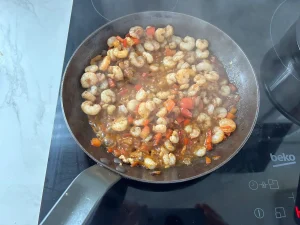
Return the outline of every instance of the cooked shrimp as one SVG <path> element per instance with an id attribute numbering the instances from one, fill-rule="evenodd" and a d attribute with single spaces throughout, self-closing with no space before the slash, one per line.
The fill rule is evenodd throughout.
<path id="1" fill-rule="evenodd" d="M 226 117 L 227 113 L 227 112 L 226 108 L 222 107 L 218 107 L 214 110 L 214 114 L 217 118 L 221 119 Z"/>
<path id="2" fill-rule="evenodd" d="M 212 142 L 213 144 L 217 144 L 223 141 L 225 136 L 223 131 L 220 127 L 216 126 L 217 127 L 214 127 L 212 134 Z"/>
<path id="3" fill-rule="evenodd" d="M 196 58 L 200 59 L 204 59 L 208 58 L 209 54 L 209 51 L 207 50 L 201 51 L 200 49 L 196 49 L 195 52 Z"/>
<path id="4" fill-rule="evenodd" d="M 224 118 L 219 121 L 219 125 L 223 132 L 224 131 L 226 133 L 230 133 L 234 131 L 235 131 L 236 128 L 236 124 L 232 119 Z"/>
<path id="5" fill-rule="evenodd" d="M 161 117 L 159 117 L 156 122 L 158 124 L 168 125 L 167 124 L 167 120 L 165 118 Z"/>
<path id="6" fill-rule="evenodd" d="M 185 61 L 190 64 L 193 64 L 195 61 L 196 60 L 195 56 L 196 58 L 195 53 L 194 51 L 190 51 L 186 53 L 185 57 Z"/>
<path id="7" fill-rule="evenodd" d="M 195 96 L 200 89 L 200 86 L 197 84 L 193 84 L 193 86 L 192 84 L 188 90 L 188 96 Z"/>
<path id="8" fill-rule="evenodd" d="M 135 27 L 131 27 L 129 31 L 129 35 L 132 37 L 140 39 L 144 34 L 144 29 L 140 26 L 133 26 Z"/>
<path id="9" fill-rule="evenodd" d="M 230 87 L 227 85 L 223 85 L 223 87 L 222 85 L 219 91 L 219 92 L 221 95 L 226 97 L 229 96 L 229 95 L 231 91 Z"/>
<path id="10" fill-rule="evenodd" d="M 113 129 L 111 130 L 118 131 L 122 131 L 126 130 L 127 126 L 128 126 L 128 122 L 126 117 L 120 117 L 115 120 L 114 121 L 112 124 L 111 128 Z"/>
<path id="11" fill-rule="evenodd" d="M 81 108 L 84 113 L 88 115 L 93 115 L 93 116 L 98 114 L 100 112 L 101 108 L 102 107 L 98 104 L 94 104 L 93 102 L 89 101 L 85 101 L 81 104 Z"/>
<path id="12" fill-rule="evenodd" d="M 174 73 L 170 73 L 166 75 L 166 79 L 168 84 L 171 85 L 175 83 L 176 83 L 176 74 Z"/>
<path id="13" fill-rule="evenodd" d="M 211 63 L 207 60 L 203 60 L 203 61 L 196 65 L 196 68 L 198 72 L 205 71 L 209 72 L 212 71 L 212 67 Z"/>
<path id="14" fill-rule="evenodd" d="M 222 99 L 218 97 L 214 97 L 216 98 L 212 99 L 212 104 L 216 107 L 221 105 L 222 103 Z"/>
<path id="15" fill-rule="evenodd" d="M 115 57 L 120 59 L 127 58 L 128 54 L 128 50 L 127 49 L 119 50 L 118 48 L 114 48 L 113 51 L 113 53 Z"/>
<path id="16" fill-rule="evenodd" d="M 103 80 L 99 87 L 100 90 L 103 90 L 108 88 L 108 82 L 106 78 L 105 80 Z"/>
<path id="17" fill-rule="evenodd" d="M 180 85 L 179 90 L 184 90 L 189 88 L 189 84 L 187 83 L 188 84 L 184 84 Z"/>
<path id="18" fill-rule="evenodd" d="M 154 40 L 146 40 L 144 44 L 144 48 L 148 51 L 155 51 L 159 49 L 160 48 L 160 44 L 156 41 Z"/>
<path id="19" fill-rule="evenodd" d="M 153 98 L 153 102 L 157 105 L 161 104 L 162 102 L 162 100 L 158 98 Z"/>
<path id="20" fill-rule="evenodd" d="M 142 119 L 134 120 L 133 124 L 136 126 L 142 126 L 144 124 L 145 120 L 144 118 L 140 118 Z"/>
<path id="21" fill-rule="evenodd" d="M 171 38 L 171 41 L 176 43 L 178 45 L 182 42 L 182 38 L 178 36 L 173 35 Z"/>
<path id="22" fill-rule="evenodd" d="M 172 143 L 177 144 L 179 141 L 179 135 L 177 131 L 175 129 L 172 133 L 171 137 L 169 139 Z"/>
<path id="23" fill-rule="evenodd" d="M 139 127 L 132 127 L 130 130 L 131 135 L 134 137 L 139 137 L 141 132 L 141 128 Z"/>
<path id="24" fill-rule="evenodd" d="M 108 37 L 107 44 L 109 47 L 114 47 L 114 42 L 118 40 L 115 38 L 117 37 L 113 36 L 109 38 Z"/>
<path id="25" fill-rule="evenodd" d="M 143 52 L 143 55 L 149 65 L 150 64 L 154 61 L 152 60 L 154 60 L 152 55 L 151 54 L 147 52 Z"/>
<path id="26" fill-rule="evenodd" d="M 100 94 L 99 90 L 97 86 L 92 86 L 88 89 L 88 93 L 89 92 L 93 95 L 95 96 L 99 96 Z"/>
<path id="27" fill-rule="evenodd" d="M 81 84 L 83 88 L 88 88 L 92 86 L 97 84 L 98 83 L 98 79 L 95 73 L 91 72 L 87 72 L 83 74 L 80 81 L 81 81 Z"/>
<path id="28" fill-rule="evenodd" d="M 109 77 L 117 81 L 123 80 L 124 78 L 122 70 L 119 66 L 111 66 L 108 68 L 108 72 L 111 74 L 106 75 Z"/>
<path id="29" fill-rule="evenodd" d="M 164 36 L 167 38 L 171 37 L 174 33 L 174 29 L 171 25 L 167 25 L 165 28 L 165 32 Z"/>
<path id="30" fill-rule="evenodd" d="M 200 113 L 198 117 L 197 116 L 197 120 L 203 127 L 203 128 L 207 129 L 207 128 L 211 127 L 212 124 L 211 119 L 206 113 Z"/>
<path id="31" fill-rule="evenodd" d="M 196 42 L 196 48 L 197 48 L 202 51 L 208 48 L 209 43 L 208 42 L 206 39 L 197 39 Z"/>
<path id="32" fill-rule="evenodd" d="M 157 133 L 165 133 L 166 131 L 166 125 L 162 124 L 158 124 L 158 125 L 153 126 L 153 131 Z"/>
<path id="33" fill-rule="evenodd" d="M 175 149 L 175 148 L 170 141 L 171 140 L 166 140 L 164 143 L 165 148 L 169 151 L 174 151 Z"/>
<path id="34" fill-rule="evenodd" d="M 176 42 L 170 42 L 168 46 L 169 46 L 170 49 L 176 49 L 177 47 L 177 46 Z"/>
<path id="35" fill-rule="evenodd" d="M 140 103 L 140 102 L 134 99 L 132 100 L 130 100 L 127 104 L 127 109 L 131 112 L 135 112 L 135 111 L 137 107 Z"/>
<path id="36" fill-rule="evenodd" d="M 108 89 L 103 91 L 102 90 L 101 97 L 101 101 L 105 103 L 112 103 L 116 101 L 116 96 L 114 92 L 112 90 Z"/>
<path id="37" fill-rule="evenodd" d="M 109 56 L 105 56 L 103 60 L 102 61 L 99 66 L 99 70 L 104 71 L 106 71 L 108 68 L 110 64 L 111 60 Z"/>
<path id="38" fill-rule="evenodd" d="M 91 66 L 87 66 L 85 69 L 85 72 L 91 72 L 95 73 L 98 69 L 98 66 L 96 65 L 89 65 Z"/>
<path id="39" fill-rule="evenodd" d="M 184 84 L 189 83 L 189 77 L 195 74 L 195 72 L 193 70 L 189 69 L 179 69 L 181 70 L 177 71 L 176 75 L 176 79 L 179 84 Z"/>
<path id="40" fill-rule="evenodd" d="M 173 55 L 173 61 L 177 62 L 184 58 L 185 55 L 184 54 L 182 51 L 179 51 L 174 54 L 176 55 Z"/>
<path id="41" fill-rule="evenodd" d="M 193 37 L 187 36 L 186 36 L 180 44 L 180 49 L 184 51 L 190 51 L 194 49 L 195 45 L 195 39 Z"/>
<path id="42" fill-rule="evenodd" d="M 168 153 L 170 154 L 164 154 L 163 157 L 163 161 L 165 165 L 165 168 L 169 168 L 170 166 L 174 166 L 176 163 L 176 158 L 174 154 L 172 153 Z"/>
<path id="43" fill-rule="evenodd" d="M 163 42 L 165 39 L 165 35 L 164 37 L 165 33 L 165 29 L 163 28 L 157 28 L 155 32 L 154 36 L 156 40 L 156 41 L 161 42 Z"/>
<path id="44" fill-rule="evenodd" d="M 150 111 L 146 108 L 146 104 L 147 103 L 144 102 L 140 103 L 140 104 L 138 108 L 138 113 L 141 117 L 146 118 L 148 118 L 150 114 Z"/>
<path id="45" fill-rule="evenodd" d="M 138 44 L 137 46 L 136 44 L 136 50 L 140 53 L 146 52 L 145 51 L 145 50 L 142 44 Z"/>
<path id="46" fill-rule="evenodd" d="M 161 99 L 162 100 L 167 99 L 170 94 L 170 92 L 168 91 L 161 91 L 156 94 L 157 98 Z"/>
<path id="47" fill-rule="evenodd" d="M 203 146 L 199 148 L 194 151 L 194 155 L 198 156 L 199 157 L 203 157 L 206 153 L 206 148 Z"/>
<path id="48" fill-rule="evenodd" d="M 201 133 L 200 129 L 196 126 L 193 126 L 192 131 L 189 135 L 190 138 L 193 139 L 199 137 L 200 133 Z"/>
<path id="49" fill-rule="evenodd" d="M 165 116 L 167 113 L 168 112 L 166 108 L 164 107 L 162 107 L 156 114 L 157 117 L 165 117 Z"/>
<path id="50" fill-rule="evenodd" d="M 204 73 L 205 78 L 209 81 L 213 82 L 214 81 L 218 81 L 219 79 L 219 74 L 215 71 L 211 71 L 207 73 Z"/>
<path id="51" fill-rule="evenodd" d="M 214 105 L 213 104 L 209 104 L 207 107 L 207 111 L 208 115 L 213 115 L 214 111 Z"/>
<path id="52" fill-rule="evenodd" d="M 155 72 L 159 71 L 159 65 L 157 64 L 151 64 L 149 67 L 150 71 Z"/>
<path id="53" fill-rule="evenodd" d="M 206 84 L 206 80 L 205 76 L 204 76 L 200 74 L 196 75 L 194 78 L 194 82 L 200 86 L 202 86 Z"/>
<path id="54" fill-rule="evenodd" d="M 96 97 L 91 93 L 87 91 L 84 91 L 81 96 L 83 96 L 81 97 L 89 101 L 94 102 L 96 99 Z"/>
<path id="55" fill-rule="evenodd" d="M 116 61 L 117 59 L 117 58 L 114 54 L 114 49 L 109 49 L 107 52 L 107 56 L 109 56 L 111 60 L 112 61 Z"/>
<path id="56" fill-rule="evenodd" d="M 136 93 L 136 100 L 141 101 L 143 101 L 147 96 L 147 92 L 142 88 Z"/>
<path id="57" fill-rule="evenodd" d="M 137 56 L 137 54 L 133 52 L 131 52 L 129 56 L 130 63 L 136 67 L 140 68 L 144 66 L 145 62 L 145 60 L 143 56 Z"/>
<path id="58" fill-rule="evenodd" d="M 147 101 L 146 102 L 146 107 L 150 112 L 154 110 L 156 107 L 156 105 L 154 101 L 149 100 Z"/>
<path id="59" fill-rule="evenodd" d="M 166 69 L 171 69 L 175 67 L 177 63 L 176 60 L 175 62 L 171 56 L 166 56 L 164 57 L 162 62 Z"/>
<path id="60" fill-rule="evenodd" d="M 108 105 L 107 109 L 107 113 L 110 115 L 111 115 L 115 112 L 116 108 L 116 106 L 114 105 Z"/>

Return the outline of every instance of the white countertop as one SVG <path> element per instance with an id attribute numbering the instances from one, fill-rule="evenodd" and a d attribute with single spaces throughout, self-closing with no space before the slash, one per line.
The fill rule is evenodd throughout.
<path id="1" fill-rule="evenodd" d="M 57 100 L 59 89 L 70 18 L 72 4 L 72 0 L 0 0 L 0 110 L 1 126 L 0 145 L 1 149 L 0 166 L 0 225 L 30 225 L 37 224 L 43 188 L 50 144 Z"/>

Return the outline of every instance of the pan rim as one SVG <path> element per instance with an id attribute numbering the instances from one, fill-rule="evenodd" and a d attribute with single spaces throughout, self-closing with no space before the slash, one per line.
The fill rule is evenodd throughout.
<path id="1" fill-rule="evenodd" d="M 129 14 L 115 19 L 101 26 L 87 36 L 75 50 L 69 60 L 65 68 L 62 78 L 60 90 L 60 99 L 63 113 L 63 117 L 66 123 L 67 127 L 73 138 L 80 148 L 92 159 L 100 166 L 105 167 L 109 171 L 119 175 L 124 178 L 141 182 L 145 183 L 162 184 L 171 184 L 180 183 L 196 179 L 202 177 L 211 173 L 215 171 L 224 165 L 232 159 L 242 148 L 248 140 L 256 124 L 259 112 L 260 104 L 260 93 L 259 86 L 256 74 L 248 58 L 244 52 L 238 44 L 226 33 L 214 25 L 206 21 L 196 17 L 182 13 L 167 11 L 143 11 L 140 12 Z M 115 22 L 123 19 L 130 16 L 138 15 L 144 13 L 164 13 L 182 15 L 186 17 L 189 17 L 194 19 L 199 20 L 211 26 L 215 29 L 221 32 L 230 40 L 236 45 L 238 49 L 246 59 L 254 76 L 254 80 L 256 85 L 257 96 L 256 111 L 253 121 L 248 133 L 238 148 L 225 160 L 221 163 L 211 169 L 197 175 L 186 178 L 168 181 L 153 181 L 139 178 L 127 175 L 126 173 L 122 173 L 110 167 L 105 164 L 100 162 L 88 152 L 85 149 L 79 142 L 73 133 L 71 129 L 67 120 L 64 108 L 63 99 L 63 89 L 66 73 L 71 62 L 74 56 L 82 45 L 91 37 L 97 33 L 98 31 Z"/>

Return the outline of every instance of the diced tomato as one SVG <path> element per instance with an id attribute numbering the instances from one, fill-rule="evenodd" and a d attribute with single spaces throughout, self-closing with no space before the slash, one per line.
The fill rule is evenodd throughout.
<path id="1" fill-rule="evenodd" d="M 166 133 L 166 137 L 168 140 L 171 136 L 173 132 L 173 130 L 172 129 L 168 129 Z"/>
<path id="2" fill-rule="evenodd" d="M 148 119 L 146 119 L 143 124 L 144 126 L 148 126 L 150 122 Z"/>
<path id="3" fill-rule="evenodd" d="M 233 107 L 230 109 L 230 113 L 235 114 L 236 114 L 237 110 L 237 108 L 235 107 Z"/>
<path id="4" fill-rule="evenodd" d="M 188 126 L 186 125 L 190 124 L 191 120 L 189 119 L 185 119 L 183 124 L 185 125 L 183 126 Z"/>
<path id="5" fill-rule="evenodd" d="M 131 124 L 133 123 L 133 117 L 132 116 L 128 116 L 127 120 L 128 118 L 128 123 Z"/>
<path id="6" fill-rule="evenodd" d="M 192 98 L 182 98 L 180 102 L 180 107 L 188 109 L 193 109 L 194 107 L 194 103 Z"/>
<path id="7" fill-rule="evenodd" d="M 154 137 L 154 146 L 158 145 L 160 141 L 162 138 L 162 134 L 161 133 L 157 133 Z"/>
<path id="8" fill-rule="evenodd" d="M 127 40 L 125 38 L 122 43 L 124 45 L 122 46 L 126 48 L 127 46 Z"/>
<path id="9" fill-rule="evenodd" d="M 131 134 L 129 133 L 126 133 L 122 134 L 122 137 L 131 137 Z"/>
<path id="10" fill-rule="evenodd" d="M 185 108 L 181 108 L 181 114 L 185 117 L 192 118 L 192 112 L 189 110 Z"/>
<path id="11" fill-rule="evenodd" d="M 228 113 L 226 117 L 226 118 L 230 119 L 234 119 L 235 117 L 235 115 L 233 113 L 229 112 Z"/>
<path id="12" fill-rule="evenodd" d="M 120 40 L 118 41 L 123 42 L 124 39 L 119 36 L 116 36 L 117 40 Z"/>
<path id="13" fill-rule="evenodd" d="M 188 145 L 189 143 L 189 138 L 185 137 L 183 141 L 184 143 L 184 145 Z"/>
<path id="14" fill-rule="evenodd" d="M 110 88 L 112 88 L 116 86 L 116 85 L 113 79 L 109 78 L 108 79 L 108 83 Z"/>
<path id="15" fill-rule="evenodd" d="M 123 96 L 127 94 L 128 93 L 128 89 L 125 88 L 121 88 L 119 94 L 119 95 Z"/>
<path id="16" fill-rule="evenodd" d="M 108 149 L 107 147 L 107 152 L 110 153 L 111 153 L 115 150 L 113 148 L 109 147 Z"/>
<path id="17" fill-rule="evenodd" d="M 141 42 L 140 41 L 138 38 L 135 38 L 131 37 L 131 38 L 136 46 L 137 45 Z"/>
<path id="18" fill-rule="evenodd" d="M 96 147 L 100 147 L 101 145 L 101 141 L 97 138 L 92 138 L 91 143 L 92 146 Z"/>
<path id="19" fill-rule="evenodd" d="M 237 90 L 236 86 L 235 85 L 230 83 L 228 86 L 230 87 L 231 91 L 232 92 L 236 92 Z"/>
<path id="20" fill-rule="evenodd" d="M 131 166 L 131 167 L 135 167 L 139 165 L 139 161 L 136 161 L 132 163 Z"/>
<path id="21" fill-rule="evenodd" d="M 144 127 L 141 132 L 140 135 L 141 138 L 144 139 L 150 134 L 150 127 L 148 126 L 144 126 Z"/>
<path id="22" fill-rule="evenodd" d="M 164 102 L 164 106 L 166 107 L 168 112 L 171 112 L 175 105 L 175 102 L 173 100 L 169 99 Z"/>
<path id="23" fill-rule="evenodd" d="M 155 32 L 155 27 L 151 26 L 150 26 L 146 28 L 146 34 L 151 37 L 153 37 Z"/>
<path id="24" fill-rule="evenodd" d="M 206 148 L 208 151 L 212 150 L 212 132 L 210 128 L 206 133 L 206 136 L 205 143 L 204 143 Z"/>
<path id="25" fill-rule="evenodd" d="M 177 117 L 176 121 L 179 123 L 183 122 L 185 120 L 184 117 L 180 116 L 178 117 Z"/>
<path id="26" fill-rule="evenodd" d="M 113 154 L 117 157 L 119 157 L 121 154 L 120 150 L 115 149 L 114 151 L 113 149 Z"/>
<path id="27" fill-rule="evenodd" d="M 206 156 L 205 159 L 206 164 L 209 165 L 211 162 L 211 158 L 210 158 Z"/>
<path id="28" fill-rule="evenodd" d="M 168 48 L 166 48 L 164 53 L 166 57 L 167 56 L 171 56 L 175 55 L 176 51 L 177 50 L 172 50 Z"/>
<path id="29" fill-rule="evenodd" d="M 142 85 L 138 84 L 136 84 L 135 87 L 136 91 L 139 91 L 142 87 Z"/>
<path id="30" fill-rule="evenodd" d="M 146 77 L 150 74 L 144 72 L 143 74 L 142 72 L 142 77 Z"/>

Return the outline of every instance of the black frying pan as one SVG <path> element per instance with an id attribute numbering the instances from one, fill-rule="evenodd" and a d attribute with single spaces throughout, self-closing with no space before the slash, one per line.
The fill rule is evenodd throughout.
<path id="1" fill-rule="evenodd" d="M 197 178 L 212 172 L 230 160 L 243 146 L 253 130 L 259 110 L 259 90 L 255 74 L 249 61 L 243 51 L 229 36 L 215 26 L 197 18 L 179 13 L 167 12 L 153 12 L 131 14 L 115 20 L 101 27 L 85 39 L 72 56 L 65 70 L 62 86 L 62 102 L 65 118 L 70 130 L 78 144 L 86 154 L 99 164 L 85 171 L 76 178 L 43 221 L 42 224 L 81 224 L 85 222 L 92 211 L 108 188 L 122 177 L 144 182 L 155 183 L 172 183 L 181 182 Z M 140 25 L 144 27 L 151 25 L 158 27 L 163 27 L 170 24 L 175 28 L 175 35 L 184 37 L 188 35 L 197 38 L 206 38 L 210 43 L 210 49 L 217 58 L 222 62 L 230 79 L 238 88 L 241 99 L 238 106 L 237 129 L 228 140 L 216 146 L 212 152 L 222 157 L 218 160 L 213 162 L 209 165 L 205 165 L 204 159 L 200 158 L 190 166 L 173 167 L 163 171 L 161 175 L 157 176 L 150 175 L 149 170 L 139 167 L 131 167 L 127 165 L 120 167 L 114 163 L 114 156 L 104 150 L 96 150 L 90 144 L 91 138 L 95 136 L 88 122 L 87 116 L 82 112 L 80 106 L 82 102 L 81 94 L 83 90 L 80 84 L 80 78 L 84 69 L 89 63 L 90 59 L 100 53 L 103 49 L 107 49 L 106 41 L 110 37 L 116 35 L 124 36 L 132 26 Z"/>

